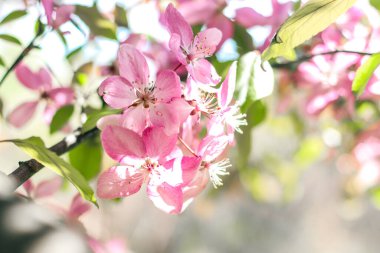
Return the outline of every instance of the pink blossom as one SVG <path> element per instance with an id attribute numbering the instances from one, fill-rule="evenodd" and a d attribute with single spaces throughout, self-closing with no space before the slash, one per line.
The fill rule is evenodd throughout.
<path id="1" fill-rule="evenodd" d="M 28 196 L 34 198 L 42 198 L 47 197 L 52 195 L 58 191 L 62 185 L 62 181 L 60 177 L 54 177 L 53 179 L 45 180 L 44 180 L 40 182 L 36 185 L 33 183 L 31 179 L 27 180 L 23 185 L 23 187 L 25 190 Z"/>
<path id="2" fill-rule="evenodd" d="M 63 24 L 70 20 L 71 16 L 74 12 L 75 11 L 75 7 L 71 5 L 63 5 L 56 7 L 54 4 L 54 0 L 41 0 L 42 4 L 44 8 L 46 17 L 47 17 L 48 25 L 54 28 L 55 29 L 57 29 Z"/>
<path id="3" fill-rule="evenodd" d="M 45 122 L 50 123 L 56 111 L 61 107 L 72 103 L 74 99 L 74 91 L 70 88 L 53 88 L 51 77 L 47 69 L 42 68 L 36 72 L 34 72 L 25 65 L 21 63 L 16 67 L 15 71 L 17 79 L 27 88 L 39 94 L 39 99 L 23 103 L 17 107 L 8 115 L 7 119 L 9 123 L 18 128 L 23 126 L 31 119 L 37 108 L 38 104 L 42 101 L 46 101 L 46 104 L 44 114 L 44 118 Z"/>
<path id="4" fill-rule="evenodd" d="M 90 237 L 89 239 L 88 237 L 88 243 L 90 247 L 94 253 L 126 253 L 130 252 L 127 248 L 126 244 L 122 239 L 116 238 L 103 242 Z"/>
<path id="5" fill-rule="evenodd" d="M 158 127 L 149 127 L 144 130 L 141 136 L 131 130 L 117 126 L 106 126 L 101 135 L 102 144 L 105 150 L 110 157 L 122 164 L 115 166 L 102 173 L 98 180 L 97 191 L 98 197 L 108 199 L 129 196 L 139 191 L 145 181 L 147 185 L 147 192 L 149 197 L 158 208 L 168 213 L 174 214 L 182 212 L 183 198 L 182 187 L 190 182 L 195 175 L 200 163 L 200 158 L 196 157 L 181 157 L 170 159 L 170 153 L 173 151 L 177 141 L 177 135 L 166 135 L 163 129 Z"/>
<path id="6" fill-rule="evenodd" d="M 125 44 L 120 46 L 118 57 L 120 72 L 120 76 L 112 76 L 103 81 L 99 89 L 99 93 L 107 104 L 114 108 L 124 109 L 123 121 L 121 125 L 140 133 L 149 125 L 164 127 L 166 134 L 178 133 L 180 125 L 188 116 L 193 109 L 181 96 L 182 91 L 179 78 L 175 72 L 170 70 L 161 71 L 157 76 L 156 82 L 149 81 L 149 70 L 147 62 L 141 52 L 129 45 Z"/>
<path id="7" fill-rule="evenodd" d="M 216 28 L 210 28 L 202 31 L 194 37 L 191 27 L 185 20 L 181 14 L 174 8 L 172 4 L 169 4 L 164 15 L 165 24 L 171 35 L 169 43 L 169 47 L 175 54 L 178 60 L 184 65 L 185 65 L 191 77 L 198 82 L 205 84 L 215 85 L 220 81 L 220 77 L 216 72 L 215 68 L 206 60 L 204 58 L 211 56 L 215 51 L 222 38 L 222 34 L 220 30 Z"/>

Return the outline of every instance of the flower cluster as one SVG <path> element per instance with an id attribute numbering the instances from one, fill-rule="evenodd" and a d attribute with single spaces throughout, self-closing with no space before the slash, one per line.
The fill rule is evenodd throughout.
<path id="1" fill-rule="evenodd" d="M 153 74 L 143 53 L 130 44 L 124 43 L 119 48 L 118 57 L 119 75 L 108 77 L 99 88 L 99 93 L 110 107 L 123 110 L 123 114 L 107 116 L 99 121 L 98 126 L 102 129 L 101 140 L 106 153 L 119 164 L 103 172 L 98 179 L 97 193 L 100 198 L 118 198 L 128 196 L 138 192 L 144 183 L 146 183 L 148 196 L 159 209 L 172 214 L 181 213 L 185 208 L 206 186 L 210 180 L 215 187 L 222 185 L 221 177 L 228 174 L 226 169 L 231 166 L 226 156 L 226 148 L 234 143 L 234 131 L 241 132 L 240 126 L 247 124 L 237 105 L 232 102 L 236 78 L 236 63 L 232 64 L 224 81 L 219 85 L 221 78 L 211 63 L 205 59 L 214 54 L 223 34 L 217 28 L 209 28 L 194 36 L 191 27 L 173 6 L 169 5 L 164 14 L 164 22 L 171 36 L 169 46 L 181 65 L 185 66 L 188 74 L 183 82 L 174 70 L 160 70 L 157 74 Z"/>

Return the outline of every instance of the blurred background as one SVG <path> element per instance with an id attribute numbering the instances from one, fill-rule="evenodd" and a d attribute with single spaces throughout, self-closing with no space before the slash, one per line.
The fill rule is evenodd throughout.
<path id="1" fill-rule="evenodd" d="M 168 215 L 155 208 L 143 190 L 132 196 L 116 201 L 99 201 L 101 209 L 92 208 L 78 218 L 83 225 L 74 224 L 74 230 L 86 231 L 89 236 L 103 242 L 117 238 L 125 243 L 125 252 L 192 252 L 196 253 L 229 252 L 248 252 L 331 253 L 335 252 L 356 253 L 377 253 L 380 249 L 379 239 L 380 233 L 380 194 L 377 188 L 379 170 L 362 170 L 352 153 L 356 136 L 352 128 L 353 123 L 369 124 L 375 122 L 377 118 L 371 107 L 358 110 L 359 120 L 347 122 L 335 119 L 332 109 L 316 117 L 307 117 L 300 112 L 305 91 L 287 91 L 286 85 L 294 81 L 287 82 L 282 70 L 275 70 L 275 82 L 273 94 L 255 102 L 251 110 L 254 114 L 244 134 L 236 137 L 236 145 L 229 151 L 233 166 L 228 177 L 224 178 L 224 185 L 216 190 L 210 185 L 207 191 L 203 192 L 185 212 L 177 216 Z M 108 18 L 118 5 L 126 10 L 128 26 L 116 29 L 116 40 L 92 35 L 86 24 L 77 19 L 78 24 L 69 22 L 62 25 L 59 30 L 64 34 L 65 44 L 58 32 L 51 32 L 38 39 L 38 48 L 30 52 L 24 60 L 33 69 L 49 66 L 56 86 L 71 86 L 79 71 L 86 74 L 86 85 L 75 86 L 75 90 L 85 107 L 99 108 L 103 105 L 96 93 L 97 88 L 104 77 L 100 72 L 114 63 L 119 42 L 128 39 L 132 34 L 141 33 L 158 42 L 168 42 L 169 35 L 158 21 L 159 17 L 156 1 L 122 0 L 97 0 L 98 11 Z M 20 130 L 9 125 L 4 118 L 20 103 L 37 98 L 34 94 L 20 85 L 14 73 L 10 73 L 0 88 L 0 140 L 40 136 L 48 147 L 67 135 L 64 131 L 49 135 L 49 126 L 41 123 L 43 108 L 39 107 L 31 121 Z M 0 40 L 0 55 L 6 66 L 10 65 L 34 36 L 35 21 L 42 12 L 41 7 L 34 1 L 0 0 L 0 19 L 15 10 L 28 8 L 28 14 L 17 20 L 0 27 L 0 34 L 9 34 L 21 40 L 21 45 Z M 75 195 L 75 189 L 64 181 L 61 190 L 53 195 L 33 200 L 40 207 L 62 216 L 55 219 L 62 222 L 65 211 Z M 273 13 L 273 0 L 230 0 L 222 8 L 222 14 L 233 20 L 237 9 L 248 6 L 268 18 Z M 28 160 L 28 156 L 13 145 L 2 143 L 0 147 L 1 172 L 8 174 L 18 166 L 18 162 Z M 240 57 L 243 53 L 235 36 L 225 42 L 212 61 L 220 63 L 219 73 L 225 72 L 225 64 Z M 240 27 L 239 31 L 251 41 L 253 49 L 259 49 L 265 42 L 273 26 L 259 25 L 250 28 Z M 33 184 L 56 177 L 54 173 L 46 169 L 33 176 Z M 76 109 L 70 121 L 71 130 L 81 124 L 81 109 Z M 92 6 L 93 0 L 69 1 L 56 1 L 60 4 L 76 4 Z M 112 165 L 112 161 L 103 155 L 100 168 L 105 169 Z M 57 237 L 61 244 L 71 242 L 71 237 Z M 289 94 L 292 106 L 284 108 L 284 99 Z M 79 48 L 84 48 L 70 59 L 67 55 Z M 289 2 L 296 7 L 299 1 L 278 1 L 281 5 Z M 83 67 L 90 62 L 90 71 L 83 71 Z M 0 77 L 6 72 L 6 68 L 0 66 Z M 85 252 L 84 246 L 79 243 L 78 252 Z M 369 7 L 369 1 L 358 1 L 364 6 Z M 3 247 L 0 252 L 10 253 L 9 249 Z M 164 6 L 171 1 L 157 1 Z M 18 192 L 24 196 L 25 190 L 20 188 Z M 91 185 L 95 188 L 96 182 L 92 178 Z M 368 15 L 379 15 L 375 10 Z"/>

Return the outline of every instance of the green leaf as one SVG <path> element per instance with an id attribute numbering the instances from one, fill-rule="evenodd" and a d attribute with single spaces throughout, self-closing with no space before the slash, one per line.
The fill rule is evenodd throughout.
<path id="1" fill-rule="evenodd" d="M 283 56 L 289 59 L 294 59 L 295 57 L 294 48 L 325 29 L 352 6 L 357 0 L 309 0 L 306 4 L 296 11 L 284 22 L 278 30 L 276 35 L 272 41 L 270 46 L 265 50 L 262 56 L 264 62 L 265 61 L 279 56 Z"/>
<path id="2" fill-rule="evenodd" d="M 6 65 L 1 56 L 0 59 L 0 66 L 5 67 L 6 67 Z"/>
<path id="3" fill-rule="evenodd" d="M 352 91 L 358 96 L 362 94 L 366 87 L 375 70 L 379 67 L 380 63 L 380 53 L 376 53 L 378 54 L 374 54 L 359 67 L 354 78 L 352 86 Z"/>
<path id="4" fill-rule="evenodd" d="M 90 186 L 88 184 L 86 180 L 76 169 L 53 152 L 47 149 L 41 139 L 37 137 L 32 137 L 24 140 L 18 139 L 2 141 L 0 142 L 11 142 L 17 146 L 27 154 L 37 161 L 58 174 L 62 176 L 72 183 L 77 189 L 83 198 L 93 203 L 98 206 L 94 193 Z"/>
<path id="5" fill-rule="evenodd" d="M 57 111 L 53 117 L 52 121 L 50 125 L 50 134 L 52 134 L 60 130 L 65 126 L 72 115 L 74 111 L 74 106 L 72 105 L 68 105 L 62 107 Z"/>
<path id="6" fill-rule="evenodd" d="M 242 105 L 241 108 L 242 112 L 246 112 L 250 106 L 254 101 L 265 97 L 270 95 L 273 91 L 274 85 L 274 76 L 273 71 L 270 65 L 266 61 L 263 65 L 264 69 L 260 66 L 262 65 L 260 56 L 258 52 L 249 52 L 241 57 L 238 61 L 237 70 L 237 78 L 236 89 L 238 93 L 238 102 Z"/>
<path id="7" fill-rule="evenodd" d="M 118 109 L 110 109 L 106 108 L 108 109 L 104 109 L 96 111 L 88 115 L 88 117 L 82 128 L 82 132 L 86 132 L 96 127 L 97 121 L 101 118 L 105 116 L 114 114 L 118 114 L 122 112 L 122 110 Z"/>
<path id="8" fill-rule="evenodd" d="M 317 160 L 320 157 L 324 147 L 324 145 L 321 139 L 316 137 L 308 137 L 301 142 L 298 150 L 294 156 L 294 160 L 297 165 L 303 166 L 307 166 L 311 164 Z"/>
<path id="9" fill-rule="evenodd" d="M 26 15 L 28 13 L 24 10 L 15 10 L 17 11 L 12 12 L 5 17 L 5 18 L 0 21 L 0 25 L 3 25 L 9 22 L 13 21 L 22 17 Z"/>
<path id="10" fill-rule="evenodd" d="M 22 46 L 22 42 L 21 44 L 20 40 L 13 36 L 6 34 L 0 34 L 0 39 L 3 40 L 8 41 L 8 42 L 16 44 Z"/>
<path id="11" fill-rule="evenodd" d="M 243 26 L 235 25 L 234 30 L 234 39 L 236 42 L 237 46 L 237 50 L 240 55 L 241 55 L 254 50 L 254 46 L 252 37 L 251 36 L 247 31 L 248 30 L 242 27 Z"/>
<path id="12" fill-rule="evenodd" d="M 115 23 L 119 26 L 124 27 L 128 27 L 128 23 L 126 10 L 122 7 L 118 5 L 116 5 L 114 13 L 115 17 Z"/>
<path id="13" fill-rule="evenodd" d="M 377 9 L 380 10 L 380 0 L 370 0 L 371 5 Z"/>
<path id="14" fill-rule="evenodd" d="M 83 86 L 89 83 L 90 75 L 94 73 L 93 71 L 96 71 L 96 67 L 92 62 L 88 62 L 79 67 L 78 70 L 75 71 L 73 78 L 73 82 L 80 85 L 81 86 Z"/>
<path id="15" fill-rule="evenodd" d="M 99 139 L 90 139 L 83 142 L 78 146 L 73 149 L 73 150 L 69 152 L 69 159 L 71 164 L 88 180 L 92 179 L 99 174 L 101 168 L 102 150 Z"/>
<path id="16" fill-rule="evenodd" d="M 248 125 L 252 127 L 255 127 L 261 124 L 266 119 L 267 113 L 267 107 L 264 102 L 260 100 L 256 100 L 250 107 L 247 112 L 247 117 L 246 117 Z"/>
<path id="17" fill-rule="evenodd" d="M 79 16 L 82 21 L 88 26 L 92 34 L 96 36 L 100 36 L 115 40 L 117 39 L 116 34 L 116 25 L 112 22 L 103 16 L 102 15 L 98 10 L 97 6 L 93 5 L 92 7 L 88 7 L 77 5 L 76 7 L 75 14 Z"/>
<path id="18" fill-rule="evenodd" d="M 3 110 L 4 106 L 3 108 L 3 102 L 1 98 L 0 99 L 0 117 L 3 117 Z"/>

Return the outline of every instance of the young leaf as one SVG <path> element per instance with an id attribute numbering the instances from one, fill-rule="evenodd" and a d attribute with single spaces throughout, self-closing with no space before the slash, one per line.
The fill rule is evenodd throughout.
<path id="1" fill-rule="evenodd" d="M 236 90 L 239 92 L 238 96 L 238 100 L 241 105 L 242 112 L 246 112 L 247 110 L 254 101 L 270 95 L 273 91 L 274 85 L 274 77 L 273 70 L 267 62 L 264 63 L 265 71 L 261 66 L 261 60 L 260 56 L 258 52 L 249 52 L 241 57 L 238 62 L 237 71 L 237 77 Z"/>
<path id="2" fill-rule="evenodd" d="M 118 5 L 116 5 L 114 13 L 115 17 L 115 23 L 119 26 L 124 27 L 128 27 L 128 23 L 126 10 L 122 7 Z"/>
<path id="3" fill-rule="evenodd" d="M 380 0 L 370 0 L 371 5 L 377 9 L 380 10 Z"/>
<path id="4" fill-rule="evenodd" d="M 85 141 L 71 151 L 69 153 L 69 159 L 71 164 L 88 180 L 92 179 L 97 176 L 101 169 L 102 149 L 99 140 L 90 139 Z"/>
<path id="5" fill-rule="evenodd" d="M 61 107 L 58 111 L 57 111 L 53 117 L 52 121 L 50 125 L 50 134 L 52 134 L 60 130 L 61 129 L 65 126 L 72 115 L 74 111 L 74 106 L 72 105 L 69 105 Z"/>
<path id="6" fill-rule="evenodd" d="M 0 34 L 0 39 L 3 40 L 8 41 L 8 42 L 16 44 L 21 46 L 23 44 L 20 41 L 20 40 L 13 36 L 6 34 Z"/>
<path id="7" fill-rule="evenodd" d="M 108 115 L 117 114 L 121 113 L 121 110 L 117 109 L 104 109 L 102 110 L 96 111 L 88 115 L 88 117 L 82 128 L 82 132 L 86 132 L 96 127 L 97 121 L 101 118 Z"/>
<path id="8" fill-rule="evenodd" d="M 366 87 L 368 83 L 368 82 L 376 69 L 380 64 L 380 53 L 378 53 L 373 55 L 360 66 L 357 71 L 352 85 L 352 91 L 358 96 L 362 94 Z"/>
<path id="9" fill-rule="evenodd" d="M 252 37 L 251 36 L 247 31 L 247 29 L 246 29 L 241 26 L 236 24 L 234 27 L 234 40 L 235 40 L 238 47 L 237 50 L 240 55 L 242 55 L 246 53 L 254 50 L 254 46 Z"/>
<path id="10" fill-rule="evenodd" d="M 293 49 L 297 46 L 328 27 L 332 23 L 341 15 L 349 9 L 357 0 L 309 0 L 305 5 L 296 11 L 284 22 L 278 30 L 276 35 L 273 39 L 270 46 L 265 50 L 262 56 L 264 62 L 265 61 L 279 56 L 283 56 L 291 59 L 295 57 Z"/>
<path id="11" fill-rule="evenodd" d="M 78 5 L 76 7 L 75 14 L 79 16 L 79 17 L 89 28 L 92 34 L 97 35 L 95 36 L 100 36 L 115 40 L 117 39 L 116 34 L 116 25 L 112 22 L 106 18 L 102 16 L 102 15 L 98 10 L 95 4 L 91 7 L 87 7 Z"/>
<path id="12" fill-rule="evenodd" d="M 3 25 L 7 23 L 15 20 L 22 17 L 28 13 L 24 10 L 17 10 L 9 14 L 3 19 L 0 21 L 0 25 Z"/>
<path id="13" fill-rule="evenodd" d="M 38 137 L 33 137 L 23 140 L 19 139 L 0 141 L 1 142 L 11 142 L 17 146 L 27 154 L 40 163 L 46 167 L 53 170 L 53 171 L 62 176 L 72 183 L 77 189 L 83 198 L 93 203 L 98 206 L 94 193 L 84 177 L 73 167 L 68 163 L 61 158 L 56 154 L 46 148 L 42 140 Z"/>
<path id="14" fill-rule="evenodd" d="M 5 67 L 6 67 L 6 65 L 1 56 L 0 59 L 0 66 Z"/>

